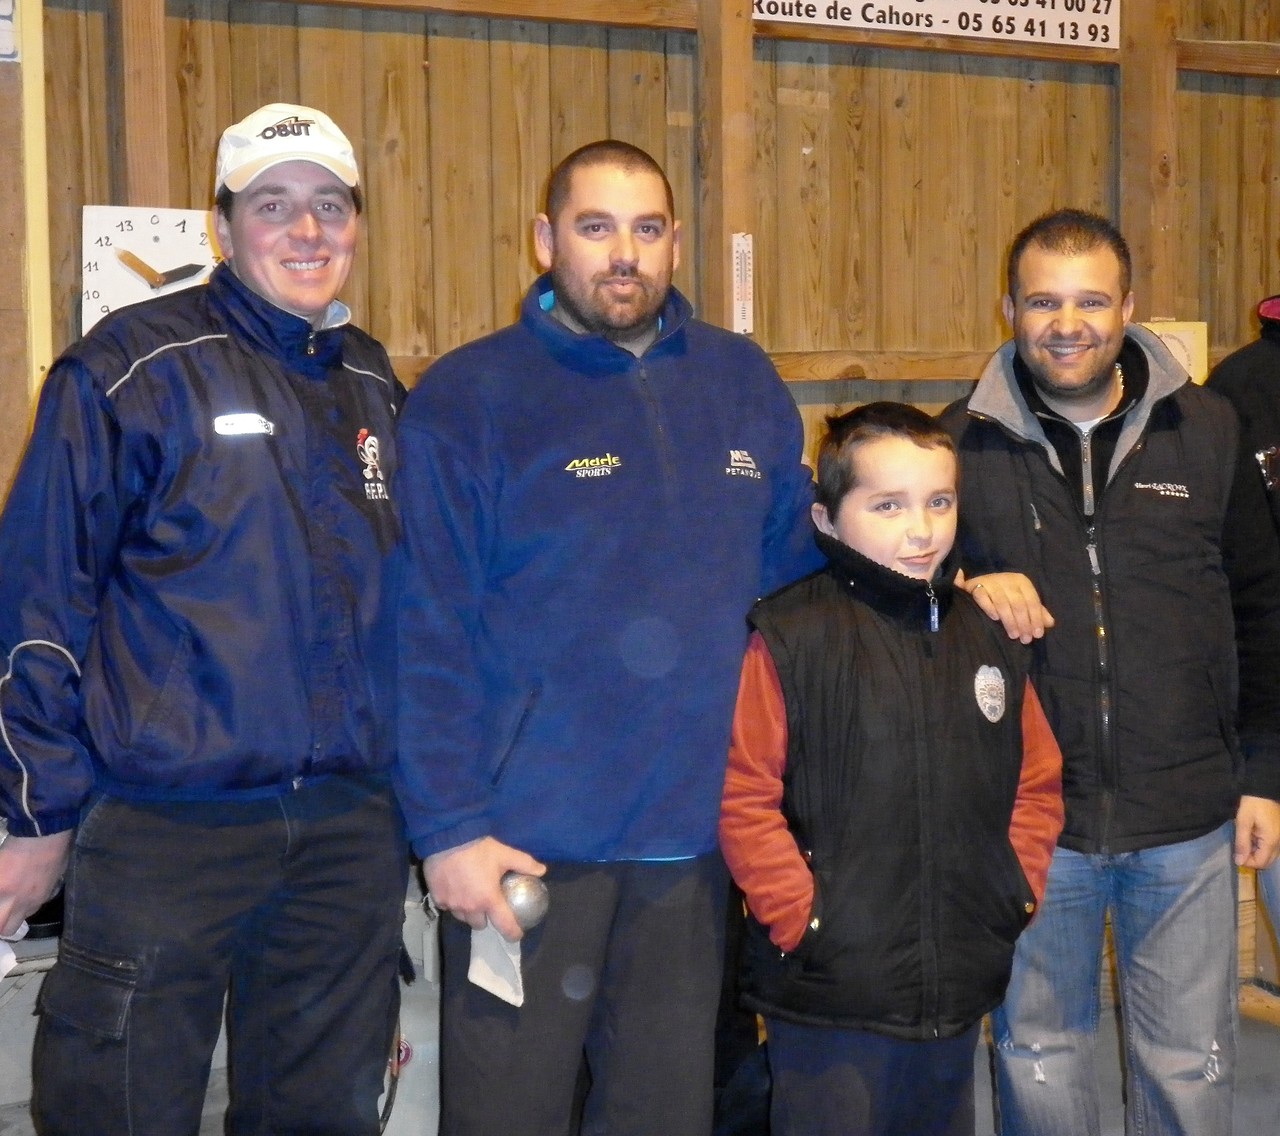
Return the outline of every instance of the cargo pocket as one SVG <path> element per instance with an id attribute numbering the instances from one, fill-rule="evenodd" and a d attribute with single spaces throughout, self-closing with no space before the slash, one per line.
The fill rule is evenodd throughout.
<path id="1" fill-rule="evenodd" d="M 137 960 L 91 951 L 63 939 L 57 962 L 47 975 L 41 989 L 38 1004 L 41 1014 L 105 1040 L 120 1041 L 124 1036 L 130 1007 L 138 978 L 139 966 Z"/>

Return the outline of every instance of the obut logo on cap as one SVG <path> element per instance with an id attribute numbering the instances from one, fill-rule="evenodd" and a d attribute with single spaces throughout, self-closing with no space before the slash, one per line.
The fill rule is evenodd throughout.
<path id="1" fill-rule="evenodd" d="M 304 120 L 296 115 L 264 128 L 258 135 L 262 140 L 270 140 L 278 137 L 285 138 L 309 137 L 311 128 L 315 124 L 314 120 Z"/>

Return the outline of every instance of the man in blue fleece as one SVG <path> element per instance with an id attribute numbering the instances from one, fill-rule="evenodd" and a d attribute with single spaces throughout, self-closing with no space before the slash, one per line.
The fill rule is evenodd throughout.
<path id="1" fill-rule="evenodd" d="M 710 1130 L 713 1032 L 719 994 L 726 878 L 715 837 L 731 718 L 751 602 L 817 564 L 807 515 L 812 498 L 797 410 L 765 354 L 750 341 L 700 322 L 671 282 L 681 238 L 667 177 L 649 155 L 625 143 L 604 140 L 575 151 L 555 171 L 533 233 L 543 276 L 529 289 L 517 324 L 448 354 L 429 370 L 407 401 L 400 428 L 407 563 L 399 607 L 400 797 L 436 905 L 453 913 L 443 924 L 442 1133 L 568 1133 L 584 1055 L 592 1084 L 584 1105 L 583 1132 L 704 1136 Z M 468 981 L 473 932 L 522 939 L 498 882 L 507 870 L 546 874 L 551 913 L 522 940 L 522 1005 L 509 1004 Z"/>

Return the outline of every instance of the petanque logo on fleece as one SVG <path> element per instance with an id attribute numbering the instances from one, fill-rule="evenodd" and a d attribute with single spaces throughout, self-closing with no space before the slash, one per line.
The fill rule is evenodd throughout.
<path id="1" fill-rule="evenodd" d="M 998 723 L 1003 716 L 1006 706 L 1005 684 L 1002 674 L 997 667 L 985 665 L 979 668 L 975 676 L 974 685 L 976 701 L 983 715 L 992 723 Z"/>

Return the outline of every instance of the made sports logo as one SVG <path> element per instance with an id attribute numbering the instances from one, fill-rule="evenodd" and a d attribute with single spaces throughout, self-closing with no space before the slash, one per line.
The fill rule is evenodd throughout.
<path id="1" fill-rule="evenodd" d="M 564 467 L 565 471 L 570 472 L 579 478 L 609 476 L 622 465 L 621 458 L 610 453 L 601 456 L 575 459 L 571 461 Z"/>

